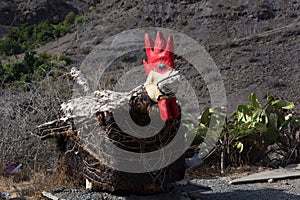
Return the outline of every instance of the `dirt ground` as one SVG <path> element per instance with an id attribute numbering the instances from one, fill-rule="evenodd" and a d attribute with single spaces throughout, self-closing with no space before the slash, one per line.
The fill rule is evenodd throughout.
<path id="1" fill-rule="evenodd" d="M 50 193 L 61 199 L 72 200 L 104 199 L 119 200 L 178 200 L 205 200 L 207 199 L 222 200 L 256 199 L 270 200 L 279 199 L 300 199 L 300 179 L 286 179 L 253 183 L 234 185 L 228 183 L 234 179 L 258 172 L 269 170 L 268 168 L 252 167 L 247 168 L 239 169 L 235 169 L 223 175 L 221 175 L 217 170 L 207 170 L 200 168 L 192 170 L 187 172 L 185 180 L 175 185 L 173 189 L 168 192 L 144 196 L 126 195 L 121 196 L 103 192 L 93 192 L 85 190 L 84 188 L 72 187 L 62 183 L 46 187 L 38 187 L 38 180 L 42 180 L 44 185 L 46 183 L 48 178 L 41 174 L 37 174 L 34 179 L 17 183 L 13 181 L 12 177 L 4 179 L 5 178 L 0 178 L 0 192 L 9 192 L 8 199 L 22 200 L 47 199 L 42 195 L 42 191 Z M 56 182 L 55 181 L 52 176 L 52 183 Z"/>
<path id="2" fill-rule="evenodd" d="M 191 200 L 189 199 L 200 200 L 212 199 L 217 200 L 226 200 L 231 199 L 235 200 L 248 199 L 261 199 L 265 200 L 284 199 L 295 199 L 295 200 L 300 198 L 300 183 L 299 179 L 277 181 L 272 183 L 260 183 L 237 185 L 231 185 L 227 182 L 232 178 L 226 177 L 221 178 L 205 179 L 193 179 L 192 182 L 208 186 L 212 189 L 207 191 L 201 187 L 192 189 L 184 186 L 177 186 L 175 190 L 168 193 L 164 193 L 145 196 L 118 196 L 107 193 L 86 192 L 86 191 L 65 189 L 53 194 L 56 196 L 66 199 L 122 199 L 131 200 L 135 199 L 140 200 L 171 200 L 175 199 L 182 200 Z"/>
<path id="3" fill-rule="evenodd" d="M 239 169 L 240 172 L 230 174 L 222 176 L 214 174 L 215 175 L 197 175 L 197 170 L 190 173 L 187 177 L 188 182 L 187 184 L 184 180 L 182 185 L 176 185 L 174 190 L 170 191 L 171 192 L 144 196 L 116 196 L 112 194 L 70 190 L 71 189 L 60 190 L 56 190 L 55 195 L 65 199 L 104 199 L 149 200 L 171 200 L 175 199 L 182 200 L 207 200 L 211 199 L 218 200 L 223 200 L 260 199 L 266 200 L 289 199 L 300 199 L 300 179 L 286 179 L 268 182 L 234 185 L 228 183 L 235 178 L 239 178 L 258 171 L 263 171 L 269 169 L 261 169 L 261 168 L 253 170 L 253 168 L 248 172 L 242 172 Z M 210 189 L 205 188 L 207 185 Z"/>

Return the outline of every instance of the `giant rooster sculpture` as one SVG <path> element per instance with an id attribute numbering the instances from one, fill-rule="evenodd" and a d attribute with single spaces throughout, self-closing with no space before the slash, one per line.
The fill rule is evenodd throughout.
<path id="1" fill-rule="evenodd" d="M 62 118 L 38 126 L 38 133 L 43 140 L 52 137 L 57 138 L 59 148 L 65 157 L 67 167 L 83 176 L 99 188 L 113 192 L 139 193 L 143 194 L 166 190 L 170 187 L 172 182 L 182 179 L 185 171 L 183 156 L 171 164 L 161 169 L 154 171 L 142 173 L 132 173 L 119 171 L 105 164 L 101 160 L 91 149 L 87 148 L 89 145 L 87 141 L 83 140 L 80 136 L 85 126 L 101 126 L 100 131 L 92 134 L 101 134 L 115 145 L 127 151 L 138 153 L 150 152 L 158 149 L 166 145 L 174 138 L 180 125 L 180 108 L 177 103 L 175 94 L 170 87 L 180 76 L 174 65 L 174 43 L 171 35 L 167 41 L 159 31 L 154 42 L 148 34 L 145 35 L 145 47 L 148 60 L 143 61 L 147 79 L 144 85 L 139 86 L 129 92 L 116 92 L 108 90 L 96 91 L 83 97 L 74 98 L 68 102 L 61 105 L 62 114 Z M 151 120 L 150 113 L 156 111 L 152 109 L 156 103 L 159 108 L 159 113 L 163 126 L 154 136 L 143 138 L 139 138 L 131 135 L 123 131 L 116 122 L 112 113 L 119 109 L 128 111 L 133 121 L 140 126 L 146 126 Z M 86 86 L 86 82 L 78 70 L 72 69 L 71 74 L 75 80 L 82 85 Z M 85 125 L 81 127 L 76 126 L 75 121 Z M 96 116 L 90 119 L 85 116 Z"/>

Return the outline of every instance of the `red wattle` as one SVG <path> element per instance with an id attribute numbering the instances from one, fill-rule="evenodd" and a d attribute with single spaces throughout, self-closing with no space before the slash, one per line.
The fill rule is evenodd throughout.
<path id="1" fill-rule="evenodd" d="M 158 107 L 159 105 L 161 119 L 165 121 L 169 119 L 177 118 L 179 115 L 178 106 L 176 102 L 176 97 L 171 97 L 173 98 L 162 99 L 158 100 Z"/>

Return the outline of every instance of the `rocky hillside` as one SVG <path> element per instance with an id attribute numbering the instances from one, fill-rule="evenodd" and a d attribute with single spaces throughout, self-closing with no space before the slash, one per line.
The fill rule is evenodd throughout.
<path id="1" fill-rule="evenodd" d="M 77 30 L 76 40 L 66 51 L 80 62 L 93 47 L 108 37 L 125 30 L 142 27 L 162 27 L 177 30 L 193 38 L 209 52 L 219 68 L 223 78 L 228 98 L 229 109 L 246 100 L 249 93 L 254 91 L 262 98 L 268 91 L 277 96 L 293 101 L 299 106 L 299 66 L 300 2 L 296 0 L 266 0 L 252 1 L 248 0 L 226 1 L 211 0 L 203 1 L 183 1 L 175 0 L 167 2 L 125 1 L 114 0 L 108 2 L 104 1 L 97 5 L 96 10 L 90 19 L 90 23 L 81 29 Z M 191 71 L 185 75 L 193 78 L 194 85 L 202 99 L 203 104 L 209 104 L 207 89 L 200 75 L 193 76 Z M 140 64 L 142 59 L 138 58 L 135 64 Z M 122 64 L 127 66 L 132 60 L 127 63 Z"/>
<path id="2" fill-rule="evenodd" d="M 47 19 L 54 22 L 60 21 L 71 11 L 78 13 L 82 13 L 88 10 L 90 6 L 95 5 L 96 1 L 88 0 L 28 0 L 0 0 L 0 24 L 8 26 L 18 26 L 25 23 L 33 24 L 41 22 Z"/>
<path id="3" fill-rule="evenodd" d="M 25 23 L 32 24 L 36 24 L 49 19 L 50 22 L 57 23 L 63 20 L 68 13 L 72 11 L 77 14 L 81 14 L 87 11 L 90 7 L 95 5 L 96 1 L 92 0 L 24 0 L 0 0 L 0 37 L 9 31 L 12 27 L 19 26 Z"/>

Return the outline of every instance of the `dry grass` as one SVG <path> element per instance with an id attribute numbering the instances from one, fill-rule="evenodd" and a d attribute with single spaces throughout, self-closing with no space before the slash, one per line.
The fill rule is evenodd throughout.
<path id="1" fill-rule="evenodd" d="M 62 187 L 74 187 L 74 181 L 72 181 L 68 175 L 68 172 L 66 168 L 62 167 L 62 165 L 58 165 L 55 170 L 55 171 L 51 173 L 47 172 L 22 172 L 15 174 L 0 174 L 0 191 L 4 191 L 9 193 L 9 198 L 24 197 L 29 200 L 40 199 L 44 199 L 41 194 L 42 191 L 49 191 L 55 188 Z M 0 171 L 3 172 L 3 170 Z"/>

